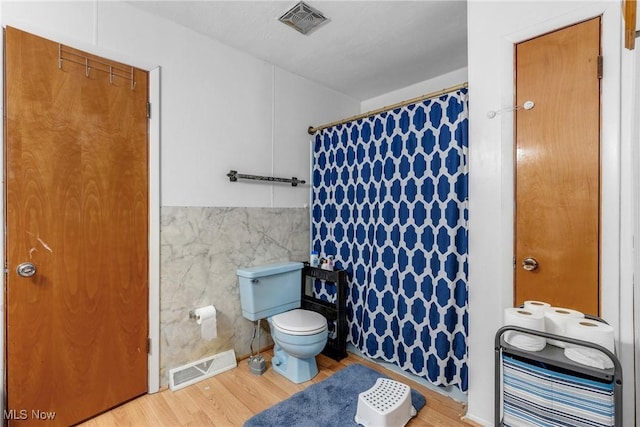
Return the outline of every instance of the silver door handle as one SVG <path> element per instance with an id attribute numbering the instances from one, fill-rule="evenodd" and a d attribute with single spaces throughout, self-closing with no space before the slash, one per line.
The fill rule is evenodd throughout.
<path id="1" fill-rule="evenodd" d="M 528 258 L 524 258 L 522 262 L 522 266 L 525 270 L 529 271 L 533 271 L 537 269 L 539 265 L 536 259 L 532 257 L 526 257 Z"/>
<path id="2" fill-rule="evenodd" d="M 22 277 L 31 277 L 36 274 L 37 269 L 36 268 L 36 267 L 33 263 L 29 262 L 24 262 L 18 265 L 16 270 L 18 275 Z"/>

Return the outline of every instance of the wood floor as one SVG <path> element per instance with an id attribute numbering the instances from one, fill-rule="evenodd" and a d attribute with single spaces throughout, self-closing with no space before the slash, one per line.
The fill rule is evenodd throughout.
<path id="1" fill-rule="evenodd" d="M 409 423 L 409 427 L 433 426 L 454 427 L 475 425 L 461 420 L 465 412 L 464 405 L 371 362 L 349 353 L 348 357 L 338 362 L 322 355 L 317 358 L 320 373 L 311 381 L 301 384 L 293 384 L 272 370 L 269 364 L 266 372 L 261 377 L 250 373 L 247 359 L 240 361 L 237 368 L 225 372 L 175 392 L 166 389 L 157 393 L 143 396 L 81 424 L 85 427 L 99 426 L 242 426 L 244 422 L 255 414 L 264 410 L 312 384 L 323 380 L 351 363 L 360 363 L 382 372 L 389 377 L 405 383 L 425 396 L 427 403 Z M 267 352 L 266 359 L 270 360 L 271 354 Z"/>

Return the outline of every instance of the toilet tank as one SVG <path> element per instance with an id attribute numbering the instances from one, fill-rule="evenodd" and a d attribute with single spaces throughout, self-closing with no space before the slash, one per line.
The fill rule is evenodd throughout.
<path id="1" fill-rule="evenodd" d="M 237 269 L 243 317 L 253 321 L 266 318 L 292 309 L 299 308 L 301 303 L 301 271 L 304 265 L 299 262 L 284 262 L 273 264 Z"/>

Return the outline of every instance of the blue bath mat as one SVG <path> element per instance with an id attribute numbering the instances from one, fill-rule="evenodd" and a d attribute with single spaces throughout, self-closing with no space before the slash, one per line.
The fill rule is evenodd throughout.
<path id="1" fill-rule="evenodd" d="M 304 390 L 295 394 L 289 398 L 254 416 L 245 423 L 243 427 L 277 427 L 281 426 L 302 427 L 358 427 L 354 419 L 357 410 L 358 394 L 374 386 L 377 378 L 388 378 L 379 372 L 359 364 L 352 364 L 323 381 L 311 385 Z M 415 390 L 411 389 L 411 401 L 417 411 L 424 406 L 426 402 L 425 398 Z"/>

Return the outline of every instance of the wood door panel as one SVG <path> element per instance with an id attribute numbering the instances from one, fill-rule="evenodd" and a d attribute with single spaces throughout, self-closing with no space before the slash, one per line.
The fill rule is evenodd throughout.
<path id="1" fill-rule="evenodd" d="M 595 19 L 559 30 L 516 45 L 516 66 L 517 106 L 528 100 L 536 102 L 533 110 L 518 110 L 516 116 L 516 226 L 515 305 L 527 300 L 543 300 L 557 306 L 572 308 L 591 314 L 599 314 L 599 252 L 600 168 L 599 126 L 600 114 L 598 60 L 600 49 L 600 18 Z M 533 257 L 539 262 L 539 268 L 531 272 L 522 269 L 521 262 L 526 257 Z"/>
<path id="2" fill-rule="evenodd" d="M 5 135 L 7 296 L 6 315 L 8 409 L 49 411 L 56 412 L 55 424 L 70 426 L 147 391 L 148 281 L 148 212 L 147 73 L 134 68 L 136 85 L 133 91 L 128 80 L 117 77 L 110 83 L 109 74 L 92 67 L 87 78 L 84 66 L 63 60 L 61 70 L 58 66 L 59 44 L 8 27 L 6 31 L 5 91 L 6 117 Z M 17 275 L 16 265 L 31 260 L 38 268 L 35 276 L 26 279 Z M 129 67 L 65 47 L 72 53 L 114 66 Z M 25 420 L 13 419 L 10 424 L 43 423 L 29 417 Z"/>

